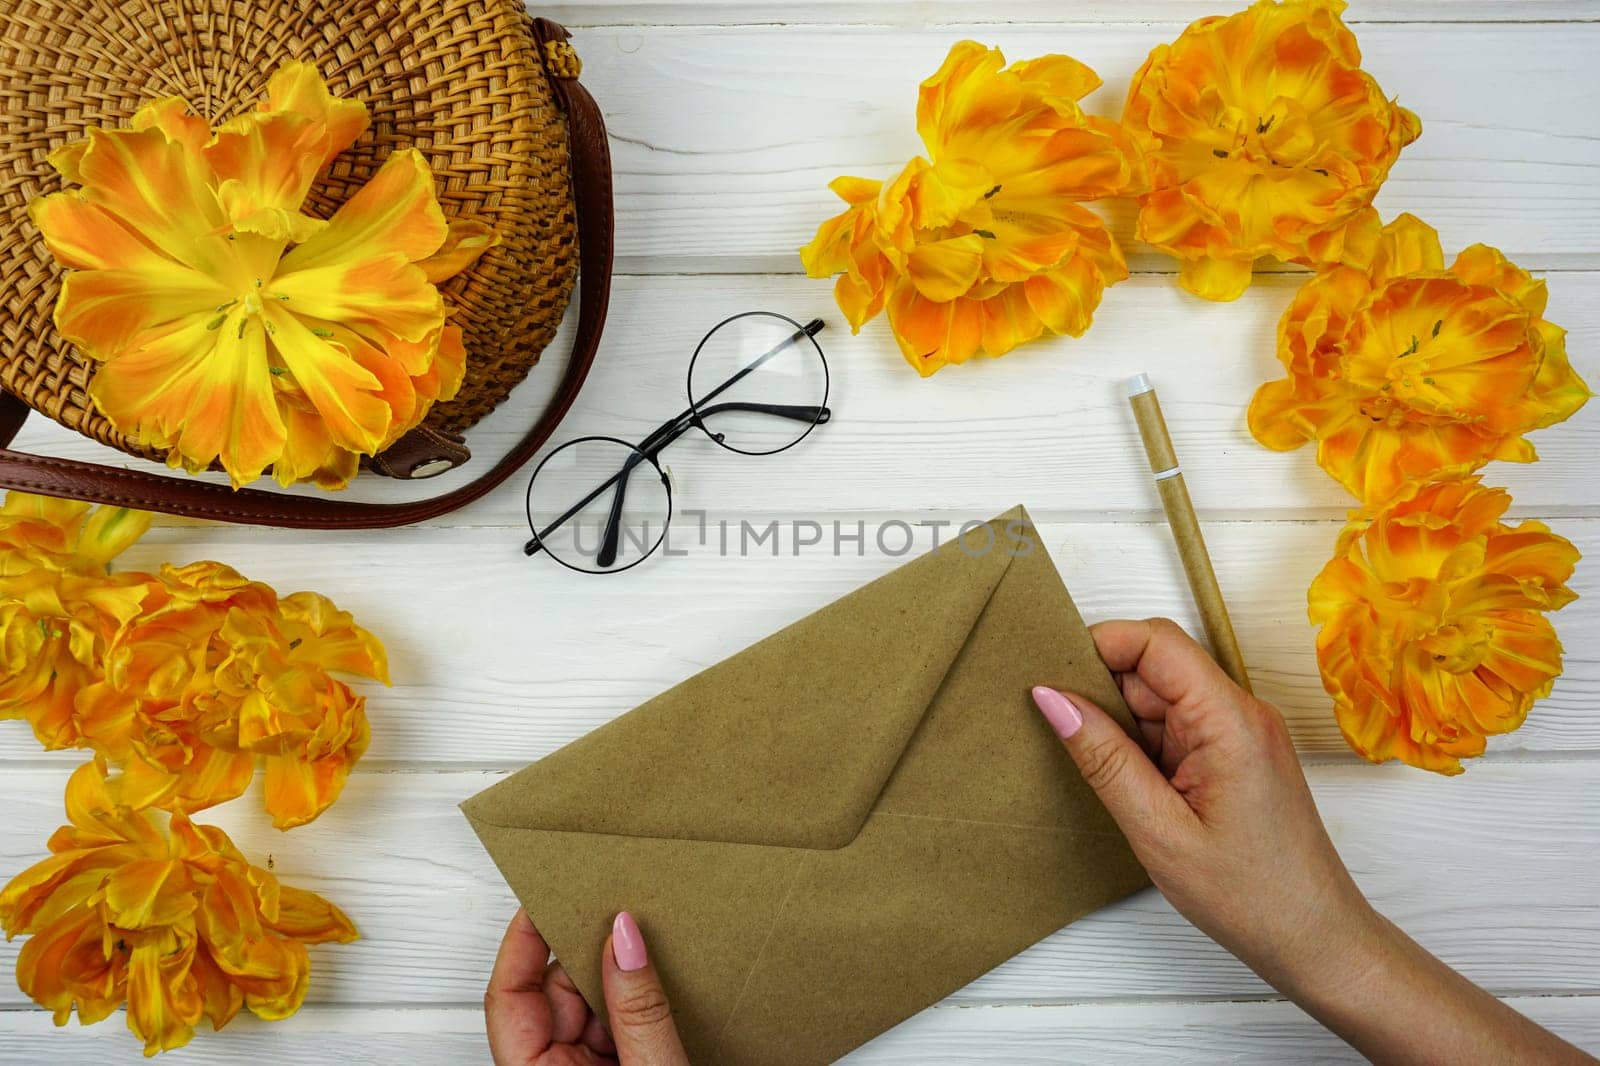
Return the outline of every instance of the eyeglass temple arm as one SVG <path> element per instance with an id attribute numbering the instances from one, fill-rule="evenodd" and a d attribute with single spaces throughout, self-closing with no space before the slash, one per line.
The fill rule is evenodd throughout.
<path id="1" fill-rule="evenodd" d="M 633 469 L 647 458 L 652 460 L 671 443 L 679 438 L 694 424 L 693 412 L 685 412 L 665 423 L 652 433 L 625 459 L 623 467 L 616 478 L 616 487 L 601 546 L 596 558 L 597 566 L 608 567 L 614 563 L 619 546 L 622 516 L 627 486 Z"/>
<path id="2" fill-rule="evenodd" d="M 823 424 L 831 419 L 831 411 L 827 406 L 805 405 L 789 405 L 748 402 L 727 402 L 706 407 L 699 412 L 702 417 L 724 412 L 735 411 L 765 414 L 808 423 Z"/>
<path id="3" fill-rule="evenodd" d="M 620 536 L 620 524 L 629 478 L 635 465 L 630 456 L 618 478 L 601 545 L 596 558 L 597 565 L 603 568 L 609 568 L 615 561 L 619 546 Z"/>

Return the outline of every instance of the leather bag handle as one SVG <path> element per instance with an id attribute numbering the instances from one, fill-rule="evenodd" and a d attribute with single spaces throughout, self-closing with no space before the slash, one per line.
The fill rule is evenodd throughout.
<path id="1" fill-rule="evenodd" d="M 395 527 L 438 517 L 483 497 L 525 464 L 543 445 L 573 403 L 597 352 L 609 301 L 614 241 L 611 163 L 604 122 L 595 100 L 577 80 L 550 67 L 547 45 L 568 40 L 570 33 L 548 19 L 533 19 L 533 31 L 555 99 L 566 115 L 570 166 L 576 208 L 580 278 L 575 345 L 558 390 L 536 422 L 505 456 L 474 480 L 444 494 L 419 501 L 389 504 L 361 503 L 224 486 L 140 470 L 132 470 L 76 460 L 39 456 L 0 446 L 0 488 L 219 521 L 308 529 L 345 529 Z M 10 393 L 0 393 L 0 445 L 8 445 L 31 409 Z"/>

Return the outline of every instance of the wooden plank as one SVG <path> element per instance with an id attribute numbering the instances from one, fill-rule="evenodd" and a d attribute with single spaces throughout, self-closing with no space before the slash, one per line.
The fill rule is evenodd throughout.
<path id="1" fill-rule="evenodd" d="M 390 768 L 461 765 L 511 769 L 539 757 L 900 563 L 876 544 L 880 528 L 891 552 L 914 535 L 917 554 L 933 545 L 932 527 L 903 527 L 868 516 L 863 556 L 848 542 L 835 558 L 831 524 L 819 544 L 792 555 L 796 532 L 809 537 L 811 529 L 783 524 L 779 557 L 760 547 L 747 556 L 722 558 L 714 523 L 704 548 L 689 542 L 682 557 L 660 558 L 622 576 L 581 575 L 520 554 L 517 534 L 504 528 L 345 534 L 305 552 L 301 534 L 211 530 L 157 531 L 124 558 L 131 569 L 215 557 L 286 592 L 311 587 L 333 597 L 388 642 L 395 688 L 368 687 L 374 736 L 367 766 Z M 1283 708 L 1302 753 L 1309 757 L 1355 760 L 1338 733 L 1314 660 L 1314 631 L 1305 618 L 1305 591 L 1338 533 L 1333 523 L 1225 523 L 1210 526 L 1211 551 L 1260 695 Z M 1087 619 L 1168 615 L 1201 632 L 1167 530 L 1162 524 L 1048 524 L 1041 528 L 1048 548 Z M 1586 605 L 1600 596 L 1600 569 L 1590 562 L 1576 573 L 1580 603 L 1554 616 L 1567 649 L 1566 672 L 1522 729 L 1493 741 L 1490 758 L 1518 753 L 1600 751 L 1600 615 Z M 0 725 L 0 760 L 38 760 L 36 741 L 22 724 Z M 1557 523 L 1591 558 L 1600 558 L 1600 520 Z M 732 554 L 743 535 L 737 522 L 728 528 Z M 76 765 L 77 753 L 61 753 L 54 765 Z M 855 533 L 855 522 L 837 515 L 843 533 Z"/>
<path id="2" fill-rule="evenodd" d="M 1464 779 L 1446 780 L 1398 769 L 1317 766 L 1308 771 L 1332 835 L 1357 879 L 1376 905 L 1443 958 L 1500 995 L 1600 992 L 1600 910 L 1592 906 L 1592 886 L 1600 875 L 1600 802 L 1591 761 L 1478 766 Z M 314 825 L 286 834 L 271 829 L 253 797 L 218 809 L 202 819 L 224 826 L 255 862 L 268 860 L 286 882 L 323 893 L 346 909 L 366 937 L 353 945 L 315 947 L 311 1001 L 344 1004 L 460 1004 L 477 1002 L 513 900 L 454 805 L 503 775 L 461 772 L 357 774 L 339 803 Z M 1153 889 L 1116 904 L 1048 938 L 950 998 L 955 1003 L 1237 998 L 1268 995 L 1260 979 L 1180 918 Z M 66 773 L 51 769 L 7 770 L 7 822 L 0 834 L 0 875 L 9 876 L 42 856 L 46 839 L 62 819 L 60 792 Z M 0 974 L 10 972 L 20 940 L 0 947 Z M 21 1005 L 20 991 L 3 981 L 0 1005 Z"/>
<path id="3" fill-rule="evenodd" d="M 796 250 L 839 205 L 825 184 L 840 173 L 888 178 L 921 149 L 914 127 L 916 85 L 938 68 L 951 42 L 968 35 L 1001 47 L 1012 59 L 1065 51 L 1091 65 L 1106 83 L 1085 105 L 1098 114 L 1119 115 L 1130 79 L 1152 47 L 1177 36 L 1181 23 L 1151 25 L 864 27 L 765 26 L 584 29 L 575 35 L 587 83 L 606 112 L 616 169 L 618 265 L 630 271 L 798 271 Z M 1438 227 L 1451 247 L 1484 240 L 1530 266 L 1571 269 L 1600 267 L 1600 82 L 1580 75 L 1600 48 L 1600 23 L 1481 25 L 1437 23 L 1363 26 L 1359 35 L 1366 64 L 1385 91 L 1422 116 L 1424 133 L 1401 157 L 1378 202 L 1386 216 L 1410 210 Z M 1170 259 L 1133 246 L 1133 263 L 1140 269 L 1171 270 Z M 1111 209 L 1118 237 L 1131 236 L 1131 211 Z"/>
<path id="4" fill-rule="evenodd" d="M 583 392 L 554 439 L 601 433 L 637 441 L 686 405 L 685 372 L 703 333 L 729 315 L 754 308 L 781 311 L 801 321 L 819 314 L 829 325 L 819 337 L 829 362 L 835 418 L 798 447 L 771 457 L 735 456 L 695 433 L 665 452 L 680 509 L 708 508 L 732 515 L 828 516 L 838 511 L 985 517 L 1022 499 L 1039 513 L 1091 519 L 1160 516 L 1159 504 L 1121 385 L 1127 375 L 1143 369 L 1155 380 L 1196 503 L 1205 518 L 1343 517 L 1353 500 L 1315 465 L 1311 447 L 1281 455 L 1255 444 L 1244 423 L 1248 400 L 1260 383 L 1283 376 L 1274 354 L 1275 325 L 1299 283 L 1285 275 L 1264 279 L 1233 305 L 1210 305 L 1183 292 L 1163 276 L 1138 276 L 1111 290 L 1085 337 L 1045 339 L 998 360 L 980 359 L 922 381 L 905 363 L 881 319 L 852 337 L 833 305 L 828 283 L 790 276 L 619 277 L 604 348 Z M 1523 514 L 1600 516 L 1591 463 L 1600 448 L 1600 403 L 1592 403 L 1569 422 L 1531 436 L 1545 459 L 1533 465 L 1495 464 L 1488 480 L 1510 487 Z M 398 499 L 438 494 L 504 452 L 523 432 L 560 375 L 560 348 L 506 404 L 469 435 L 479 459 L 464 472 L 409 486 L 365 475 L 346 495 L 353 499 Z M 1552 274 L 1549 316 L 1567 329 L 1570 357 L 1591 384 L 1600 387 L 1600 272 Z M 136 463 L 36 417 L 18 444 L 50 454 Z M 441 523 L 521 525 L 527 475 L 518 475 L 490 497 Z"/>
<path id="5" fill-rule="evenodd" d="M 1004 1006 L 928 1010 L 840 1060 L 846 1066 L 991 1066 L 1000 1047 L 1009 1066 L 1057 1066 L 1064 1061 L 1141 1066 L 1155 1058 L 1174 1064 L 1246 1061 L 1309 1064 L 1361 1062 L 1354 1052 L 1291 1004 L 1268 1003 Z M 234 1066 L 241 1061 L 407 1062 L 421 1066 L 487 1062 L 482 1015 L 476 1008 L 308 1008 L 289 1020 L 268 1024 L 244 1015 L 217 1036 L 205 1030 L 181 1054 L 189 1066 Z M 17 1062 L 61 1061 L 67 1055 L 106 1064 L 144 1062 L 119 1016 L 94 1027 L 56 1029 L 41 1011 L 0 1011 L 0 1057 Z M 1511 1006 L 1590 1051 L 1600 1049 L 1600 999 L 1562 996 L 1513 998 Z"/>
<path id="6" fill-rule="evenodd" d="M 664 26 L 702 26 L 850 24 L 922 27 L 946 24 L 1184 22 L 1246 6 L 1207 0 L 1082 0 L 1067 7 L 1056 0 L 989 0 L 978 6 L 964 0 L 815 0 L 800 7 L 783 0 L 699 0 L 693 4 L 664 0 L 529 0 L 530 10 L 570 27 Z M 1594 6 L 1581 0 L 1454 0 L 1446 6 L 1435 0 L 1358 0 L 1344 13 L 1346 23 L 1403 22 L 1472 22 L 1595 21 Z"/>

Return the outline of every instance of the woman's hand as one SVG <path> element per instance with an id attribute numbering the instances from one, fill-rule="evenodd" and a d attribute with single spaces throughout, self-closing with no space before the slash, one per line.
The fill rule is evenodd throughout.
<path id="1" fill-rule="evenodd" d="M 675 1028 L 669 1005 L 635 920 L 626 912 L 618 914 L 602 952 L 604 994 L 612 1028 L 609 1034 L 559 963 L 552 962 L 548 947 L 524 910 L 519 909 L 506 930 L 485 995 L 485 1014 L 490 1047 L 496 1066 L 687 1066 L 688 1061 Z"/>
<path id="2" fill-rule="evenodd" d="M 1280 713 L 1235 685 L 1194 640 L 1170 620 L 1105 622 L 1092 628 L 1099 653 L 1116 677 L 1139 729 L 1139 743 L 1083 696 L 1036 687 L 1034 699 L 1160 889 L 1178 911 L 1369 1058 L 1385 1062 L 1594 1062 L 1588 1056 L 1526 1019 L 1430 955 L 1368 904 L 1337 854 L 1319 816 Z"/>
<path id="3" fill-rule="evenodd" d="M 1170 620 L 1109 621 L 1091 628 L 1098 650 L 1117 680 L 1139 727 L 1143 751 L 1103 712 L 1081 696 L 1036 688 L 1034 698 L 1122 830 L 1157 886 L 1180 913 L 1275 984 L 1347 940 L 1351 932 L 1373 921 L 1371 910 L 1335 850 L 1319 816 L 1281 714 L 1234 684 L 1194 640 Z"/>

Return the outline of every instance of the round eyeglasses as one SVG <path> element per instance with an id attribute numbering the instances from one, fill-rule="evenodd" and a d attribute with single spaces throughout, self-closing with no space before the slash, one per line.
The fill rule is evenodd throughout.
<path id="1" fill-rule="evenodd" d="M 696 348 L 687 373 L 688 407 L 635 444 L 610 436 L 583 436 L 557 447 L 538 464 L 527 488 L 526 507 L 531 536 L 524 553 L 543 553 L 570 569 L 592 573 L 613 573 L 631 568 L 650 556 L 664 541 L 671 514 L 671 485 L 658 460 L 662 450 L 696 427 L 722 448 L 742 455 L 770 455 L 791 448 L 828 419 L 829 368 L 815 337 L 825 326 L 819 318 L 802 325 L 774 312 L 754 311 L 732 316 L 711 329 Z"/>

